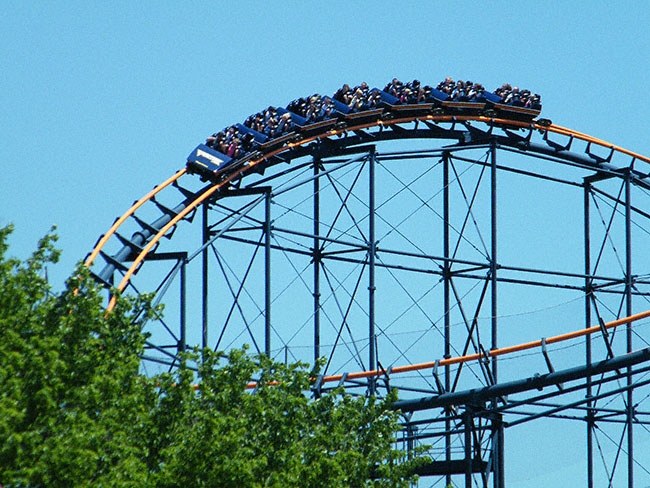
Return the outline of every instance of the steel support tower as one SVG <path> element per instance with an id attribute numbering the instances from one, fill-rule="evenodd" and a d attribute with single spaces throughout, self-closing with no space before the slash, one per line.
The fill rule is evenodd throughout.
<path id="1" fill-rule="evenodd" d="M 220 350 L 248 344 L 254 352 L 282 361 L 324 362 L 313 389 L 321 391 L 343 385 L 351 395 L 384 394 L 388 388 L 399 388 L 404 430 L 399 441 L 405 450 L 426 456 L 420 486 L 507 486 L 526 473 L 523 445 L 542 463 L 553 460 L 553 451 L 573 458 L 587 487 L 623 484 L 650 483 L 650 451 L 636 448 L 650 441 L 648 335 L 643 317 L 626 320 L 650 308 L 650 263 L 644 252 L 650 242 L 650 166 L 647 159 L 569 129 L 529 125 L 513 127 L 491 121 L 413 120 L 346 131 L 292 149 L 275 160 L 269 159 L 259 171 L 217 189 L 186 173 L 171 179 L 130 213 L 112 234 L 115 251 L 99 245 L 105 264 L 95 274 L 104 284 L 122 280 L 127 292 L 154 291 L 157 303 L 165 303 L 166 314 L 148 324 L 149 339 L 143 365 L 150 371 L 175 368 L 179 354 L 193 344 Z M 134 228 L 130 238 L 122 228 L 129 224 Z"/>

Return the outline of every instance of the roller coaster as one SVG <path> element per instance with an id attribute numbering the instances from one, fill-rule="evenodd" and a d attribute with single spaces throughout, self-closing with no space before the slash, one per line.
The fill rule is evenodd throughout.
<path id="1" fill-rule="evenodd" d="M 650 270 L 644 252 L 650 238 L 650 158 L 538 117 L 542 105 L 522 107 L 484 91 L 472 98 L 457 99 L 429 86 L 420 99 L 400 100 L 383 89 L 367 89 L 374 102 L 352 109 L 332 96 L 327 103 L 332 109 L 311 119 L 282 107 L 272 109 L 289 122 L 280 131 L 264 134 L 244 124 L 231 126 L 245 144 L 229 153 L 216 144 L 218 133 L 196 147 L 183 168 L 138 200 L 101 236 L 86 261 L 97 281 L 121 293 L 155 293 L 155 303 L 165 303 L 167 315 L 151 321 L 143 367 L 173 369 L 189 343 L 221 350 L 248 342 L 256 351 L 284 361 L 326 359 L 324 371 L 314 382 L 313 394 L 341 386 L 350 394 L 381 394 L 388 388 L 398 388 L 404 423 L 400 443 L 409 454 L 424 444 L 429 462 L 420 469 L 421 486 L 507 486 L 527 471 L 516 460 L 518 448 L 539 447 L 532 455 L 543 464 L 543 453 L 559 452 L 581 467 L 571 474 L 590 487 L 608 481 L 609 486 L 650 482 L 648 451 L 650 413 L 642 408 L 650 395 L 650 346 L 645 328 L 650 311 Z M 562 423 L 568 443 L 546 436 L 549 426 Z M 109 296 L 106 309 L 111 312 L 116 298 Z"/>

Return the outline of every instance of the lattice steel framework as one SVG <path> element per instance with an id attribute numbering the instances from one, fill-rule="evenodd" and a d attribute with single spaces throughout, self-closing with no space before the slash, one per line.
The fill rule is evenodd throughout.
<path id="1" fill-rule="evenodd" d="M 167 238 L 182 226 L 184 234 L 147 253 L 142 274 L 127 281 L 131 291 L 153 290 L 167 309 L 165 317 L 151 322 L 144 368 L 174 368 L 178 353 L 191 344 L 222 350 L 248 343 L 253 350 L 284 361 L 325 359 L 323 373 L 314 384 L 314 393 L 341 385 L 351 394 L 382 394 L 389 387 L 398 388 L 405 425 L 400 443 L 410 452 L 424 444 L 431 461 L 421 469 L 422 485 L 506 486 L 506 459 L 525 464 L 518 451 L 526 442 L 513 433 L 531 424 L 530 438 L 545 453 L 554 448 L 561 453 L 578 451 L 587 486 L 625 483 L 633 487 L 635 474 L 646 484 L 650 478 L 648 450 L 634 448 L 648 441 L 648 348 L 648 334 L 641 319 L 610 327 L 613 321 L 650 308 L 650 266 L 644 252 L 649 239 L 650 193 L 647 161 L 564 128 L 554 133 L 532 125 L 519 130 L 483 120 L 441 123 L 415 121 L 360 129 L 295 148 L 278 163 L 214 192 L 188 175 L 173 180 L 126 219 L 138 228 L 129 239 L 117 232 L 116 251 L 100 250 L 107 264 L 96 276 L 105 283 L 114 283 L 151 239 L 178 216 L 199 225 L 171 225 Z M 566 436 L 587 435 L 572 449 L 543 435 L 551 422 L 571 425 Z M 498 356 L 491 351 L 541 338 L 540 347 Z M 567 332 L 597 327 L 579 338 L 549 339 Z M 427 365 L 404 372 L 399 367 L 418 363 Z M 505 437 L 516 438 L 510 449 Z"/>

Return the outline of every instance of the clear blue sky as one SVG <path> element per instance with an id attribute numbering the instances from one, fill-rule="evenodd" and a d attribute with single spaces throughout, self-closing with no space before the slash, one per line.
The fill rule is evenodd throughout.
<path id="1" fill-rule="evenodd" d="M 188 153 L 208 135 L 269 105 L 284 105 L 292 99 L 315 92 L 332 93 L 344 82 L 382 85 L 394 76 L 404 80 L 416 78 L 432 84 L 447 76 L 478 81 L 490 88 L 507 81 L 542 93 L 543 115 L 556 123 L 599 137 L 641 154 L 650 155 L 650 70 L 650 9 L 647 2 L 442 2 L 82 2 L 78 1 L 20 2 L 5 0 L 0 3 L 0 100 L 0 160 L 2 167 L 0 225 L 15 223 L 11 252 L 24 258 L 52 225 L 57 225 L 63 262 L 49 274 L 57 287 L 109 226 L 135 200 L 183 166 Z M 538 486 L 555 478 L 533 470 L 528 485 L 509 479 L 513 486 Z"/>
<path id="2" fill-rule="evenodd" d="M 3 168 L 0 223 L 15 222 L 14 252 L 26 253 L 53 223 L 57 225 L 64 251 L 61 268 L 53 278 L 61 281 L 129 204 L 183 165 L 188 152 L 207 135 L 270 104 L 280 104 L 313 92 L 331 93 L 344 82 L 381 84 L 395 76 L 433 82 L 445 76 L 478 80 L 490 88 L 508 80 L 543 94 L 544 114 L 558 123 L 606 139 L 643 154 L 650 154 L 648 71 L 650 10 L 646 2 L 628 2 L 618 7 L 602 2 L 491 2 L 481 5 L 471 2 L 417 2 L 398 6 L 393 2 L 322 3 L 288 2 L 201 2 L 180 6 L 175 2 L 5 2 L 0 3 L 0 38 L 2 49 L 0 160 Z"/>

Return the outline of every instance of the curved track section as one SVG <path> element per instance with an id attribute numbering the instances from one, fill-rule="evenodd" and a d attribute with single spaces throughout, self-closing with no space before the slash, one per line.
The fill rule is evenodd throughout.
<path id="1" fill-rule="evenodd" d="M 265 166 L 272 157 L 286 154 L 288 161 L 309 152 L 308 144 L 373 128 L 399 128 L 399 132 L 395 131 L 383 137 L 375 133 L 372 140 L 417 137 L 427 137 L 426 131 L 418 132 L 417 128 L 409 131 L 400 125 L 417 122 L 432 122 L 437 125 L 430 126 L 430 137 L 458 138 L 460 144 L 484 142 L 493 137 L 500 144 L 511 146 L 522 150 L 547 154 L 601 171 L 619 172 L 625 169 L 610 164 L 613 154 L 617 153 L 632 157 L 630 168 L 634 167 L 635 160 L 650 164 L 649 158 L 594 137 L 563 127 L 552 125 L 548 127 L 539 124 L 474 116 L 438 116 L 428 115 L 424 117 L 411 117 L 360 125 L 338 130 L 331 130 L 297 142 L 289 142 L 284 146 L 242 163 L 227 174 L 222 181 L 192 196 L 185 192 L 186 200 L 174 209 L 163 209 L 163 217 L 148 225 L 141 223 L 143 231 L 128 241 L 118 236 L 125 243 L 121 252 L 113 256 L 105 256 L 107 265 L 98 276 L 101 282 L 108 283 L 116 267 L 122 267 L 134 251 L 139 251 L 116 288 L 121 292 L 126 288 L 131 277 L 160 240 L 206 200 L 239 181 L 248 174 L 258 170 L 257 166 Z M 86 266 L 92 265 L 106 243 L 117 231 L 122 224 L 147 202 L 154 202 L 157 194 L 180 179 L 186 173 L 184 168 L 136 202 L 126 213 L 116 220 L 107 233 L 101 237 L 86 260 Z M 634 182 L 650 188 L 649 174 L 633 169 L 632 176 Z M 584 155 L 570 152 L 573 139 L 588 143 Z M 550 141 L 548 136 L 553 133 L 570 137 L 568 143 L 563 145 Z M 530 142 L 534 130 L 543 134 L 548 147 Z M 598 156 L 590 152 L 592 144 L 610 151 L 607 157 Z M 488 124 L 489 129 L 484 132 L 470 126 L 471 121 Z M 435 133 L 441 123 L 452 123 L 446 134 Z M 344 147 L 367 141 L 364 137 L 351 138 L 349 144 L 336 144 Z M 495 124 L 504 130 L 505 136 L 492 136 Z M 524 130 L 529 133 L 524 137 L 510 133 L 507 129 Z M 455 125 L 462 124 L 468 130 L 456 132 Z M 112 310 L 115 302 L 113 298 L 108 306 L 108 311 Z M 307 151 L 297 151 L 303 148 Z"/>
<path id="2" fill-rule="evenodd" d="M 352 394 L 398 387 L 404 412 L 404 449 L 427 443 L 431 463 L 419 474 L 444 477 L 447 485 L 464 477 L 465 486 L 505 486 L 505 434 L 532 420 L 562 418 L 587 427 L 587 478 L 630 480 L 635 470 L 650 479 L 649 460 L 635 452 L 632 431 L 641 436 L 650 419 L 646 392 L 632 394 L 649 383 L 648 350 L 633 351 L 650 345 L 644 332 L 650 309 L 650 277 L 637 236 L 649 236 L 650 159 L 595 137 L 560 126 L 481 116 L 421 114 L 338 127 L 250 155 L 229 167 L 218 182 L 205 184 L 183 169 L 141 198 L 100 238 L 85 264 L 98 268 L 96 279 L 123 292 L 143 293 L 134 282 L 158 260 L 172 263 L 155 291 L 162 297 L 179 275 L 181 297 L 187 287 L 203 291 L 203 346 L 222 347 L 231 316 L 241 315 L 241 331 L 229 343 L 253 342 L 258 351 L 295 360 L 289 339 L 282 347 L 272 348 L 270 308 L 283 306 L 294 324 L 293 307 L 314 322 L 314 357 L 330 356 L 321 376 L 314 381 L 314 393 L 343 385 Z M 550 184 L 571 190 L 570 201 L 580 211 L 566 211 L 566 219 L 583 219 L 561 229 L 584 227 L 584 246 L 567 246 L 561 232 L 550 237 L 547 252 L 536 252 L 539 227 L 555 228 L 543 208 L 535 208 L 530 190 L 543 195 Z M 415 235 L 427 232 L 445 243 L 444 252 L 425 251 L 423 245 L 399 226 L 410 218 L 397 211 L 395 224 L 386 222 L 384 235 L 376 236 L 372 214 L 398 196 L 433 215 L 439 227 L 430 232 L 423 220 L 408 228 Z M 183 279 L 186 264 L 214 258 L 223 275 L 223 300 L 218 305 L 228 316 L 217 341 L 208 339 L 208 278 Z M 532 181 L 504 213 L 523 225 L 498 233 L 496 174 Z M 297 275 L 291 283 L 303 283 L 309 294 L 276 303 L 268 290 L 279 285 L 271 279 L 271 252 L 305 260 L 302 269 L 288 259 L 275 273 Z M 386 282 L 404 275 L 403 282 L 391 283 L 391 293 L 402 294 L 406 305 L 392 322 L 375 317 L 375 269 Z M 163 323 L 172 338 L 171 344 L 149 344 L 159 355 L 154 362 L 173 368 L 186 343 L 184 303 L 179 306 L 180 333 Z M 163 242 L 200 215 L 205 219 L 199 245 L 192 251 L 168 251 Z M 374 171 L 380 168 L 399 189 L 375 202 Z M 267 253 L 257 277 L 263 303 L 244 296 L 258 256 Z M 539 302 L 539 321 L 528 321 L 526 313 L 505 316 L 501 310 L 519 310 L 519 302 Z M 215 239 L 234 245 L 238 271 L 232 271 Z M 319 315 L 331 321 L 329 345 L 321 345 L 317 330 Z M 360 341 L 352 329 L 364 322 L 384 327 Z M 571 251 L 571 263 L 584 261 L 584 270 L 554 259 L 555 248 Z M 328 195 L 340 207 L 328 217 L 317 202 Z M 309 229 L 282 223 L 285 214 L 308 219 Z M 428 185 L 409 186 L 434 167 L 438 172 Z M 322 263 L 326 260 L 353 270 L 338 276 Z M 409 321 L 427 323 L 427 331 L 397 329 Z M 378 307 L 387 310 L 398 301 L 385 292 Z M 497 320 L 507 325 L 508 341 L 498 340 Z M 518 264 L 519 253 L 530 253 L 537 265 Z M 548 446 L 570 458 L 578 449 L 561 446 Z M 436 142 L 436 149 L 411 149 L 410 144 Z M 208 224 L 208 211 L 223 211 L 216 223 Z M 457 198 L 464 213 L 455 214 L 449 198 Z M 409 241 L 399 250 L 388 235 Z M 408 179 L 392 172 L 393 164 L 408 173 Z M 538 445 L 545 445 L 545 427 L 538 432 Z M 425 308 L 446 310 L 435 318 Z M 250 301 L 254 320 L 243 304 L 244 298 Z M 409 345 L 400 344 L 400 334 L 408 334 Z M 617 463 L 627 455 L 628 472 Z M 337 353 L 345 347 L 347 356 L 337 362 Z M 440 200 L 435 201 L 421 194 L 424 189 Z M 272 239 L 280 233 L 289 245 Z M 602 444 L 611 438 L 614 445 L 609 450 Z M 497 259 L 497 241 L 505 250 Z M 598 448 L 603 462 L 599 467 L 595 454 Z M 510 156 L 522 159 L 515 164 L 506 161 Z M 341 316 L 334 324 L 331 309 Z M 191 320 L 196 326 L 200 321 L 196 312 Z M 295 188 L 304 192 L 293 198 Z M 250 250 L 249 263 L 242 258 Z"/>
<path id="3" fill-rule="evenodd" d="M 610 164 L 614 153 L 631 157 L 629 168 L 633 168 L 636 161 L 650 163 L 649 158 L 583 133 L 559 126 L 473 116 L 438 116 L 428 115 L 424 117 L 411 117 L 382 121 L 336 130 L 330 130 L 295 143 L 290 142 L 232 169 L 220 183 L 210 185 L 193 194 L 177 183 L 187 174 L 185 169 L 179 171 L 132 205 L 99 240 L 85 262 L 90 267 L 99 256 L 103 256 L 106 262 L 104 269 L 96 276 L 104 284 L 112 283 L 113 274 L 117 269 L 124 272 L 116 288 L 120 293 L 126 289 L 131 278 L 164 237 L 170 237 L 180 222 L 191 219 L 200 206 L 235 184 L 240 185 L 245 175 L 258 171 L 258 166 L 267 166 L 274 156 L 285 155 L 284 163 L 318 151 L 320 142 L 337 136 L 341 138 L 334 144 L 339 150 L 366 142 L 368 135 L 358 136 L 360 131 L 376 128 L 380 130 L 371 140 L 434 137 L 458 140 L 458 145 L 480 144 L 490 138 L 500 145 L 511 146 L 519 150 L 553 156 L 601 172 L 621 173 L 624 169 Z M 392 373 L 407 372 L 482 359 L 541 346 L 541 340 L 487 352 L 413 365 L 405 365 L 392 368 Z M 183 195 L 184 200 L 172 209 L 163 206 L 156 201 L 156 195 L 168 188 L 174 188 Z M 154 205 L 164 214 L 149 224 L 134 216 L 135 212 L 147 203 Z M 130 218 L 135 218 L 143 229 L 127 239 L 117 231 Z M 110 257 L 101 250 L 111 237 L 116 237 L 124 245 L 119 252 Z M 634 169 L 630 173 L 634 183 L 650 188 L 650 179 L 647 173 Z M 574 333 L 563 334 L 558 340 L 548 339 L 547 344 L 598 332 L 597 328 L 587 328 Z M 347 374 L 348 379 L 376 377 L 384 374 L 380 369 Z M 650 311 L 606 324 L 605 328 L 631 322 L 646 317 Z M 574 140 L 588 143 L 583 154 L 570 151 Z M 591 152 L 593 144 L 609 152 L 606 157 L 598 156 Z M 570 137 L 562 144 L 551 141 L 550 133 Z M 341 381 L 343 374 L 324 376 L 323 382 Z M 546 146 L 531 140 L 534 131 L 538 132 Z M 487 130 L 480 130 L 470 125 L 473 121 L 486 124 Z M 417 130 L 418 122 L 428 123 L 429 130 Z M 110 312 L 116 303 L 113 296 L 106 309 Z M 415 127 L 410 131 L 401 125 L 415 123 Z M 513 134 L 512 130 L 525 131 L 525 136 Z M 504 135 L 494 134 L 496 126 Z M 442 128 L 443 123 L 451 126 L 446 129 Z M 456 130 L 458 124 L 466 130 Z M 383 129 L 399 129 L 388 132 Z"/>

